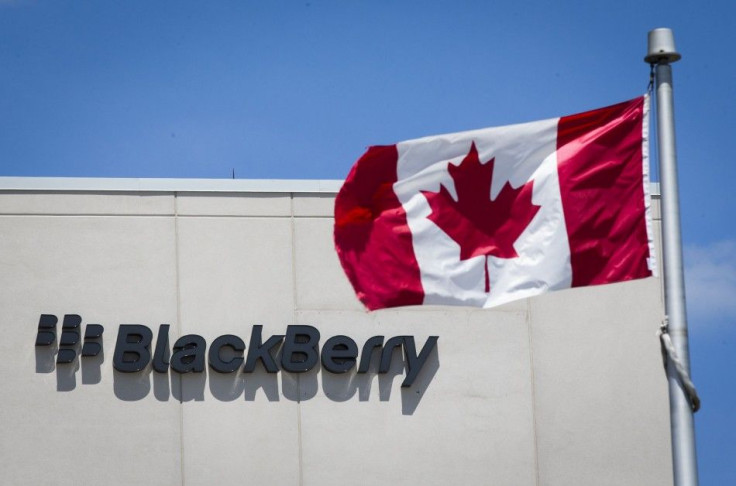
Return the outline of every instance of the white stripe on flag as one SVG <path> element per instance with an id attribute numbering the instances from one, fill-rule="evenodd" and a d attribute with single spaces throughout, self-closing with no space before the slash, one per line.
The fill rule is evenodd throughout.
<path id="1" fill-rule="evenodd" d="M 570 255 L 561 202 L 556 160 L 557 126 L 559 118 L 465 132 L 398 143 L 398 179 L 393 188 L 406 211 L 408 224 L 412 232 L 415 253 L 425 294 L 424 304 L 457 304 L 489 307 L 571 285 Z M 447 164 L 459 165 L 475 142 L 480 160 L 484 164 L 495 157 L 495 164 L 489 197 L 494 200 L 507 182 L 515 189 L 533 179 L 534 183 L 532 202 L 541 208 L 513 246 L 520 257 L 511 259 L 488 257 L 490 292 L 485 289 L 486 256 L 477 256 L 464 261 L 460 259 L 460 246 L 428 217 L 432 211 L 422 191 L 438 192 L 443 184 L 453 197 L 457 198 L 454 182 L 447 170 Z"/>

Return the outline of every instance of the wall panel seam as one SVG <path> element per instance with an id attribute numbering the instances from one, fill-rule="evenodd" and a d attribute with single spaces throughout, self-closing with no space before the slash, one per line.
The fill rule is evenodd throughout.
<path id="1" fill-rule="evenodd" d="M 533 446 L 533 454 L 535 474 L 535 485 L 540 486 L 539 455 L 537 424 L 537 402 L 536 398 L 534 365 L 533 352 L 532 321 L 530 300 L 526 299 L 526 313 L 528 340 L 530 375 L 531 406 L 532 418 Z"/>

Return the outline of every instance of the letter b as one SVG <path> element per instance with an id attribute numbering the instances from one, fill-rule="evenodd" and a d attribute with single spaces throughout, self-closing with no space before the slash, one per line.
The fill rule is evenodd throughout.
<path id="1" fill-rule="evenodd" d="M 282 369 L 289 372 L 299 373 L 308 371 L 314 367 L 318 361 L 318 352 L 317 348 L 319 343 L 320 335 L 319 331 L 315 328 L 311 326 L 301 325 L 288 325 L 283 348 L 282 361 Z"/>
<path id="2" fill-rule="evenodd" d="M 152 340 L 152 331 L 146 326 L 135 324 L 125 324 L 120 325 L 114 354 L 113 363 L 114 368 L 119 371 L 129 373 L 138 372 L 144 369 L 150 361 L 151 357 L 150 351 L 150 347 Z"/>

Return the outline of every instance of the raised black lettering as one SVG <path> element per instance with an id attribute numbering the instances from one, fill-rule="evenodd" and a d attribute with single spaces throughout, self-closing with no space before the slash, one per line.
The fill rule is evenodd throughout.
<path id="1" fill-rule="evenodd" d="M 56 338 L 56 326 L 58 319 L 55 315 L 45 314 L 41 314 L 39 319 L 38 330 L 35 346 L 49 346 L 55 342 Z"/>
<path id="2" fill-rule="evenodd" d="M 398 347 L 400 349 L 403 344 L 404 340 L 406 336 L 397 336 L 389 339 L 384 347 L 381 355 L 381 359 L 379 367 L 378 373 L 387 373 L 389 370 L 394 349 Z"/>
<path id="3" fill-rule="evenodd" d="M 355 366 L 356 360 L 358 353 L 358 347 L 354 340 L 344 335 L 338 335 L 327 340 L 322 348 L 321 361 L 326 370 L 333 373 L 345 373 Z"/>
<path id="4" fill-rule="evenodd" d="M 104 332 L 104 327 L 99 324 L 88 324 L 85 329 L 84 336 L 84 341 L 82 349 L 82 356 L 87 357 L 91 357 L 98 356 L 102 349 L 102 336 Z"/>
<path id="5" fill-rule="evenodd" d="M 239 337 L 232 335 L 222 335 L 214 340 L 211 345 L 209 351 L 209 364 L 211 368 L 220 373 L 230 373 L 236 371 L 242 364 L 244 359 L 238 356 L 226 361 L 222 359 L 220 352 L 222 347 L 229 347 L 238 352 L 242 352 L 245 348 L 245 344 Z"/>
<path id="6" fill-rule="evenodd" d="M 60 348 L 57 355 L 57 363 L 62 364 L 67 364 L 71 363 L 75 360 L 77 353 L 77 346 L 80 340 L 80 325 L 82 321 L 81 316 L 74 314 L 66 314 L 63 319 L 61 336 L 59 342 Z"/>
<path id="7" fill-rule="evenodd" d="M 407 362 L 407 372 L 406 377 L 402 383 L 401 387 L 410 387 L 423 367 L 432 351 L 436 346 L 438 336 L 430 336 L 417 357 L 414 336 L 407 336 L 404 340 L 404 351 Z"/>
<path id="8" fill-rule="evenodd" d="M 243 372 L 250 373 L 254 371 L 257 361 L 260 360 L 268 373 L 277 373 L 279 369 L 271 353 L 271 349 L 278 347 L 284 337 L 283 335 L 273 335 L 264 343 L 262 343 L 262 325 L 253 325 L 245 366 Z"/>
<path id="9" fill-rule="evenodd" d="M 128 373 L 137 372 L 143 370 L 150 361 L 150 346 L 152 339 L 152 332 L 148 327 L 136 324 L 120 324 L 113 360 L 113 365 L 116 370 Z"/>
<path id="10" fill-rule="evenodd" d="M 384 336 L 375 336 L 368 339 L 365 343 L 362 350 L 360 363 L 357 373 L 366 373 L 368 372 L 372 356 L 375 349 L 380 349 L 383 344 L 384 340 Z"/>
<path id="11" fill-rule="evenodd" d="M 299 373 L 308 371 L 314 367 L 318 361 L 318 347 L 320 336 L 319 330 L 311 326 L 301 325 L 288 325 L 282 356 L 282 369 L 290 372 Z"/>
<path id="12" fill-rule="evenodd" d="M 171 357 L 171 369 L 179 373 L 186 373 L 193 372 L 197 373 L 204 372 L 206 343 L 205 339 L 201 336 L 192 334 L 180 337 L 174 344 L 174 351 Z"/>
<path id="13" fill-rule="evenodd" d="M 168 371 L 170 354 L 169 343 L 169 324 L 161 324 L 159 327 L 153 359 L 153 370 L 160 373 L 164 373 Z"/>

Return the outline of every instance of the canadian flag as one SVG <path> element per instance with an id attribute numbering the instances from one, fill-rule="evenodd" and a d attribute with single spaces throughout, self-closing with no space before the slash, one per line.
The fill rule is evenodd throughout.
<path id="1" fill-rule="evenodd" d="M 353 167 L 336 198 L 334 237 L 338 257 L 359 299 L 371 310 L 404 305 L 443 304 L 489 307 L 554 290 L 645 278 L 655 272 L 650 206 L 648 158 L 648 96 L 643 96 L 620 104 L 570 116 L 522 124 L 427 137 L 391 145 L 370 147 Z"/>

